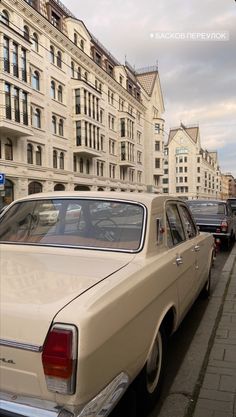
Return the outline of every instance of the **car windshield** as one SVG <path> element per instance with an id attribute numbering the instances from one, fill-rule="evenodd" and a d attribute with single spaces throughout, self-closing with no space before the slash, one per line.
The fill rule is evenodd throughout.
<path id="1" fill-rule="evenodd" d="M 215 215 L 226 214 L 226 207 L 225 203 L 212 202 L 208 201 L 210 202 L 188 202 L 188 204 L 193 214 L 206 215 Z"/>
<path id="2" fill-rule="evenodd" d="M 145 211 L 143 206 L 139 204 L 127 202 L 111 200 L 85 199 L 46 199 L 17 202 L 10 207 L 8 211 L 0 218 L 0 241 L 6 243 L 64 246 L 129 251 L 138 251 L 141 247 L 144 234 L 144 227 Z"/>
<path id="3" fill-rule="evenodd" d="M 235 214 L 236 212 L 236 197 L 235 199 L 231 198 L 233 199 L 229 199 L 228 202 L 231 207 L 232 210 Z"/>

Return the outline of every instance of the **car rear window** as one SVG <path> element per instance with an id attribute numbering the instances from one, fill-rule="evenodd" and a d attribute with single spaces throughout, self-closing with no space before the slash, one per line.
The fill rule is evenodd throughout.
<path id="1" fill-rule="evenodd" d="M 195 203 L 188 202 L 188 204 L 193 214 L 200 214 L 205 215 L 203 214 L 210 215 L 215 215 L 226 214 L 226 205 L 225 203 L 217 202 L 201 202 Z"/>
<path id="2" fill-rule="evenodd" d="M 127 251 L 138 251 L 141 247 L 144 235 L 145 209 L 142 205 L 128 202 L 99 200 L 95 199 L 44 199 L 19 202 L 15 203 L 0 219 L 0 241 L 6 243 L 64 246 L 104 249 L 109 249 Z"/>

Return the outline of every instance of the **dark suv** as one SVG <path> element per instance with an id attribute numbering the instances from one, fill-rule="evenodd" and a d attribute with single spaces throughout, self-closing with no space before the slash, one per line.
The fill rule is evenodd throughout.
<path id="1" fill-rule="evenodd" d="M 234 215 L 230 205 L 228 201 L 216 200 L 188 200 L 187 203 L 191 210 L 191 211 L 200 230 L 200 231 L 212 233 L 218 243 L 218 240 L 226 245 L 227 249 L 230 247 L 230 243 L 235 241 L 236 231 L 236 216 Z"/>
<path id="2" fill-rule="evenodd" d="M 228 198 L 227 201 L 231 208 L 234 214 L 236 215 L 236 198 Z"/>

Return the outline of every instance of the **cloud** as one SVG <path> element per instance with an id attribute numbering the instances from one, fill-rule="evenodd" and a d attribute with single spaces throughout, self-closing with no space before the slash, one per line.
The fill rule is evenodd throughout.
<path id="1" fill-rule="evenodd" d="M 144 3 L 140 0 L 124 0 L 119 2 L 87 0 L 79 4 L 74 0 L 63 0 L 64 4 L 79 18 L 83 21 L 88 28 L 120 62 L 124 62 L 125 55 L 130 63 L 137 68 L 158 63 L 166 111 L 165 115 L 166 123 L 166 130 L 173 125 L 178 125 L 181 120 L 188 124 L 199 123 L 203 147 L 219 150 L 220 164 L 236 176 L 236 165 L 232 158 L 236 151 L 235 127 L 236 101 L 235 91 L 236 79 L 236 56 L 235 52 L 236 32 L 235 18 L 236 14 L 236 3 L 232 0 L 228 2 L 217 0 L 206 0 L 202 3 L 197 0 L 157 0 L 148 0 Z M 229 41 L 221 42 L 215 41 L 173 41 L 151 39 L 150 34 L 159 31 L 194 32 L 210 32 L 229 31 Z"/>

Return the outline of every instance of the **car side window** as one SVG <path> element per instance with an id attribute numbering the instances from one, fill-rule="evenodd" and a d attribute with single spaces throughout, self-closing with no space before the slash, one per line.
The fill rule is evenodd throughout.
<path id="1" fill-rule="evenodd" d="M 171 247 L 180 243 L 184 241 L 185 239 L 185 235 L 183 227 L 178 209 L 176 204 L 168 204 L 166 209 L 167 223 L 167 242 L 169 247 Z"/>
<path id="2" fill-rule="evenodd" d="M 193 220 L 189 211 L 185 206 L 181 205 L 179 206 L 180 212 L 182 217 L 185 230 L 187 238 L 190 239 L 196 236 L 197 234 L 197 230 Z"/>

